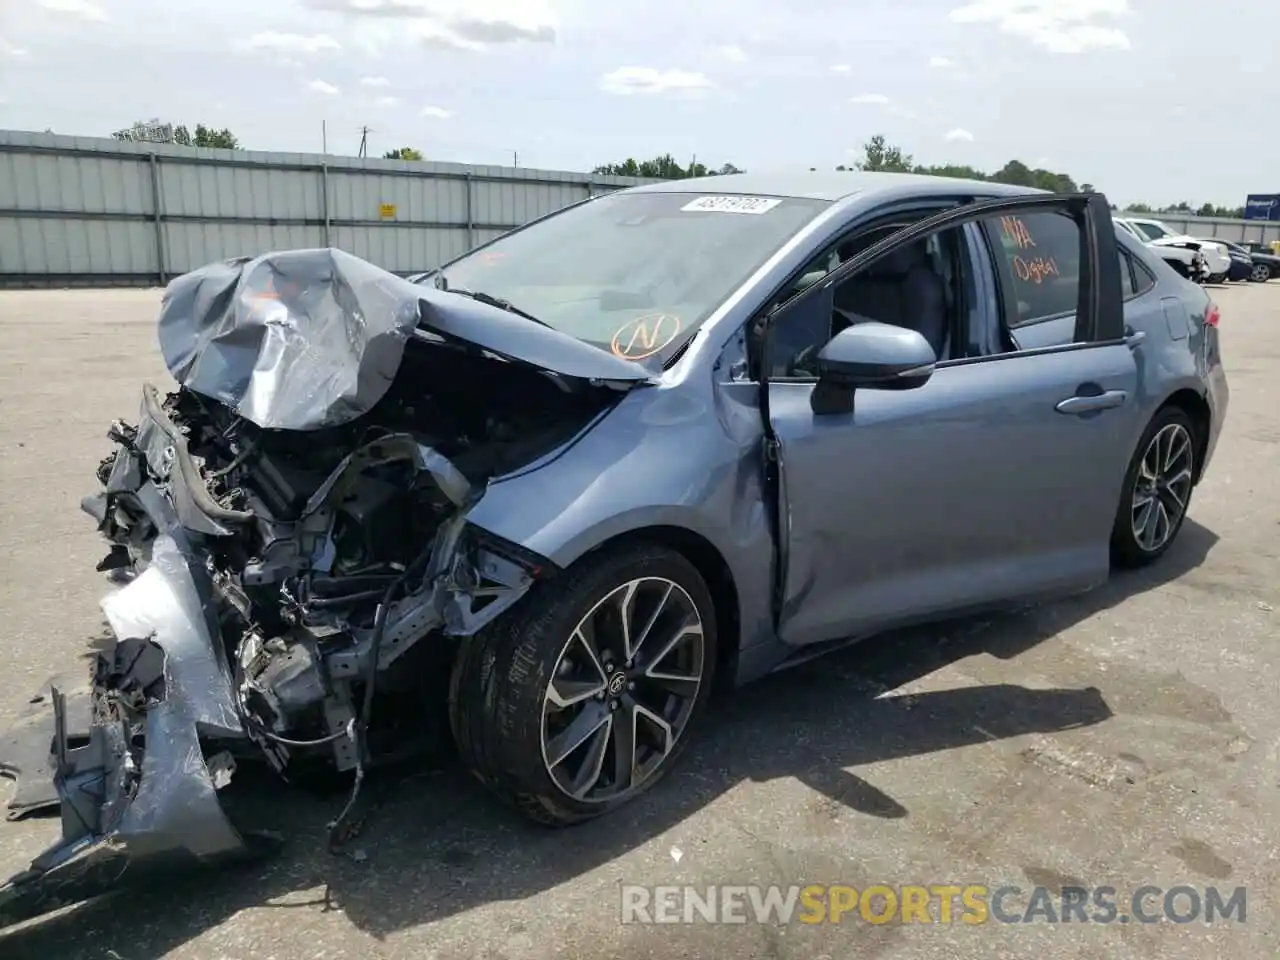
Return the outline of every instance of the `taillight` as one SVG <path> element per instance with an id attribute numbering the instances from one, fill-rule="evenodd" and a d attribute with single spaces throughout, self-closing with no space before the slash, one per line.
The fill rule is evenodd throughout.
<path id="1" fill-rule="evenodd" d="M 1218 305 L 1214 302 L 1210 301 L 1206 308 L 1204 321 L 1206 325 L 1216 328 L 1219 326 L 1220 316 L 1220 310 Z"/>

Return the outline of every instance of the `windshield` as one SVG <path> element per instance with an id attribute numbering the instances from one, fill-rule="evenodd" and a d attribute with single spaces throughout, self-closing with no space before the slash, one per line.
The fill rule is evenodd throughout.
<path id="1" fill-rule="evenodd" d="M 1134 226 L 1150 240 L 1156 240 L 1175 235 L 1162 224 L 1156 221 L 1134 221 Z"/>
<path id="2" fill-rule="evenodd" d="M 733 291 L 829 203 L 813 199 L 640 192 L 608 195 L 569 209 L 503 237 L 443 267 L 422 282 L 501 299 L 551 327 L 625 358 L 659 370 Z"/>

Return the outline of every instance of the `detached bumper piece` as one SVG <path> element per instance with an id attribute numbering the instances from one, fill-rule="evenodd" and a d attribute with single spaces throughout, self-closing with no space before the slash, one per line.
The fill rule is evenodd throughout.
<path id="1" fill-rule="evenodd" d="M 52 688 L 53 732 L 28 719 L 29 756 L 47 745 L 61 812 L 62 838 L 0 889 L 0 926 L 16 923 L 162 870 L 250 856 L 256 852 L 225 815 L 216 795 L 235 771 L 230 752 L 216 745 L 232 745 L 245 737 L 232 698 L 228 669 L 212 639 L 204 603 L 178 542 L 166 533 L 155 541 L 151 564 L 135 580 L 103 601 L 102 607 L 117 639 L 97 658 L 90 700 L 92 713 L 87 738 L 72 737 L 66 694 Z"/>

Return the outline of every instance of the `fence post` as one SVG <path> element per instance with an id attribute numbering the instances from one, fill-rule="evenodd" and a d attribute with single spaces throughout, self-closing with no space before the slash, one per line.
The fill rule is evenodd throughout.
<path id="1" fill-rule="evenodd" d="M 329 182 L 327 162 L 322 161 L 320 166 L 322 195 L 322 216 L 323 220 L 322 245 L 326 248 L 331 247 L 331 225 L 329 205 Z"/>
<path id="2" fill-rule="evenodd" d="M 465 203 L 466 247 L 467 252 L 475 248 L 474 235 L 473 210 L 473 186 L 472 173 L 468 170 L 464 175 Z"/>
<path id="3" fill-rule="evenodd" d="M 167 286 L 167 258 L 163 227 L 163 216 L 159 172 L 159 157 L 154 151 L 149 154 L 149 159 L 153 213 L 157 258 L 157 270 L 160 286 Z"/>

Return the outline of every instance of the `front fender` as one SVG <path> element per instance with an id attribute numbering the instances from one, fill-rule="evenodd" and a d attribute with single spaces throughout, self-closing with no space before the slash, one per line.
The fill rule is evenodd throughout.
<path id="1" fill-rule="evenodd" d="M 771 591 L 774 545 L 763 493 L 758 409 L 741 399 L 716 395 L 713 383 L 700 390 L 687 382 L 676 388 L 641 388 L 628 395 L 598 425 L 562 455 L 535 470 L 493 482 L 468 517 L 469 522 L 566 567 L 613 538 L 647 528 L 671 525 L 701 536 L 719 552 L 737 587 L 743 646 L 752 644 L 771 630 Z"/>

